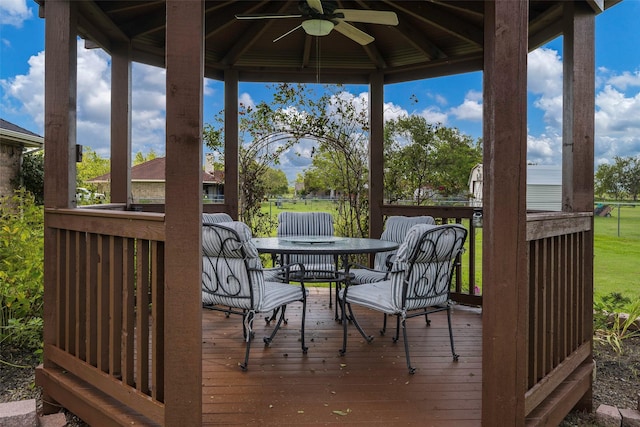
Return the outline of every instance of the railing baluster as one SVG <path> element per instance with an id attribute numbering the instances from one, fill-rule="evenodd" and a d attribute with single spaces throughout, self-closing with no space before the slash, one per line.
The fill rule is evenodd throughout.
<path id="1" fill-rule="evenodd" d="M 135 386 L 134 366 L 135 360 L 135 349 L 134 345 L 135 339 L 135 270 L 135 240 L 126 238 L 124 242 L 123 249 L 123 269 L 122 274 L 123 288 L 122 292 L 123 316 L 122 347 L 122 357 L 123 361 L 122 370 L 122 379 L 124 383 L 130 386 Z"/>
<path id="2" fill-rule="evenodd" d="M 137 240 L 137 268 L 136 311 L 136 388 L 143 393 L 148 394 L 149 390 L 149 304 L 149 240 Z"/>

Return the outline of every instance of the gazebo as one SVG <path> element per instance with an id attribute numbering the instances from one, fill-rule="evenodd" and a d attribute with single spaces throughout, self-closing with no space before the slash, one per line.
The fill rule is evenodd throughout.
<path id="1" fill-rule="evenodd" d="M 124 424 L 123 413 L 145 425 L 203 425 L 201 260 L 203 77 L 225 81 L 225 204 L 205 207 L 238 216 L 238 195 L 238 85 L 240 81 L 368 83 L 370 100 L 370 234 L 380 236 L 385 216 L 426 214 L 445 219 L 472 218 L 474 208 L 406 207 L 383 204 L 383 105 L 385 84 L 481 70 L 483 74 L 483 130 L 484 156 L 482 296 L 459 295 L 460 301 L 482 304 L 481 415 L 471 422 L 487 425 L 555 425 L 574 407 L 590 408 L 592 371 L 594 79 L 594 18 L 617 0 L 382 1 L 292 1 L 130 0 L 36 0 L 46 21 L 45 120 L 45 302 L 44 363 L 36 372 L 46 410 L 54 410 L 56 402 L 100 425 Z M 561 35 L 564 59 L 562 212 L 526 212 L 527 52 Z M 82 209 L 75 207 L 76 115 L 76 40 L 79 35 L 88 47 L 100 47 L 111 55 L 111 204 Z M 131 64 L 136 61 L 166 68 L 166 203 L 152 210 L 131 205 Z M 331 18 L 340 25 L 318 40 L 301 28 L 273 42 L 311 16 L 296 17 L 306 4 L 327 9 L 383 10 L 397 13 L 398 25 L 352 22 L 346 31 L 340 16 Z M 287 19 L 236 19 L 236 14 L 291 14 Z M 375 38 L 366 45 L 343 35 L 353 28 Z M 206 410 L 216 415 L 216 404 Z"/>

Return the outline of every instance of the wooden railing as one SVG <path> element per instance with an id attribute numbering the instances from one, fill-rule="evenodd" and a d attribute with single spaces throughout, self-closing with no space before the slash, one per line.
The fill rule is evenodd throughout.
<path id="1" fill-rule="evenodd" d="M 164 420 L 164 338 L 164 214 L 88 209 L 47 209 L 45 219 L 48 236 L 55 240 L 55 301 L 47 301 L 55 306 L 55 342 L 45 346 L 45 362 L 51 362 L 127 406 L 155 423 L 162 424 Z"/>
<path id="2" fill-rule="evenodd" d="M 586 361 L 590 362 L 592 332 L 589 315 L 590 311 L 591 280 L 588 276 L 592 244 L 592 215 L 588 213 L 547 213 L 543 214 L 529 214 L 527 222 L 527 240 L 529 244 L 529 303 L 528 322 L 529 326 L 527 392 L 525 396 L 525 412 L 527 416 L 553 393 Z M 588 384 L 589 365 L 582 366 L 582 385 Z M 573 399 L 579 399 L 584 391 L 575 390 Z"/>

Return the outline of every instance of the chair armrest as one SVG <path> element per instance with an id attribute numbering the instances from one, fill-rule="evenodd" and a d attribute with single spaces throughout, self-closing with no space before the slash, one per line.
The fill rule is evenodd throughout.
<path id="1" fill-rule="evenodd" d="M 350 270 L 354 267 L 358 269 L 362 269 L 374 272 L 387 273 L 390 269 L 392 265 L 393 264 L 387 264 L 388 268 L 387 270 L 379 270 L 362 264 L 356 263 L 348 263 L 346 267 L 344 272 L 348 274 Z"/>

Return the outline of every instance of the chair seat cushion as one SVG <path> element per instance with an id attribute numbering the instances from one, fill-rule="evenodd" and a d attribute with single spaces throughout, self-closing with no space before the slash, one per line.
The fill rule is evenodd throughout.
<path id="1" fill-rule="evenodd" d="M 299 286 L 278 282 L 264 282 L 265 288 L 264 297 L 260 306 L 255 308 L 257 312 L 265 312 L 270 311 L 280 306 L 294 302 L 303 300 L 303 288 Z"/>
<path id="2" fill-rule="evenodd" d="M 389 314 L 395 314 L 401 311 L 394 303 L 391 280 L 373 283 L 369 283 L 350 287 L 348 289 L 346 302 L 360 305 Z M 345 289 L 340 290 L 340 299 L 344 298 Z"/>

